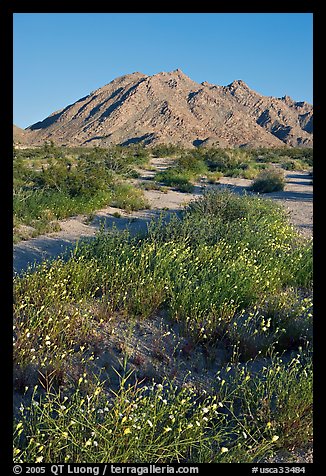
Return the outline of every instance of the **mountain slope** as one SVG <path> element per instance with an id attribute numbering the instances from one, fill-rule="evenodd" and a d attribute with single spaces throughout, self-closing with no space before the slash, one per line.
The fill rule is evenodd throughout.
<path id="1" fill-rule="evenodd" d="M 19 127 L 14 124 L 13 127 L 13 143 L 16 145 L 23 145 L 28 141 L 27 137 L 29 137 L 30 133 L 30 131 L 29 130 L 25 130 Z"/>
<path id="2" fill-rule="evenodd" d="M 313 140 L 313 107 L 305 102 L 299 103 L 288 97 L 278 98 L 263 96 L 252 90 L 242 81 L 237 80 L 226 86 L 213 85 L 206 82 L 198 84 L 178 69 L 171 72 L 162 72 L 150 77 L 138 72 L 119 77 L 85 97 L 29 127 L 31 145 L 38 145 L 49 139 L 63 145 L 107 146 L 111 144 L 127 144 L 141 142 L 145 144 L 172 143 L 187 146 L 218 143 L 222 146 L 252 146 L 281 147 L 285 145 L 311 147 Z"/>

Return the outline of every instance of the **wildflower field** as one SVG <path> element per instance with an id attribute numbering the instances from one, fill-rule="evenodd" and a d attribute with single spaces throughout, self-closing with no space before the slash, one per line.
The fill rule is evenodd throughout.
<path id="1" fill-rule="evenodd" d="M 290 224 L 283 208 L 268 200 L 255 196 L 239 196 L 227 191 L 209 192 L 188 206 L 181 215 L 153 222 L 145 235 L 132 236 L 129 232 L 102 231 L 90 242 L 78 245 L 69 258 L 46 262 L 14 278 L 14 462 L 51 463 L 75 462 L 165 463 L 180 462 L 258 462 L 281 449 L 292 450 L 312 440 L 312 241 L 301 236 Z"/>

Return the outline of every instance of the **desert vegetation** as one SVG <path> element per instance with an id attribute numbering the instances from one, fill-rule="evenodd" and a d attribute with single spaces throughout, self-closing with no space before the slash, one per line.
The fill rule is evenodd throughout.
<path id="1" fill-rule="evenodd" d="M 313 158 L 311 149 L 234 149 L 202 148 L 186 149 L 178 146 L 164 145 L 147 148 L 137 144 L 126 147 L 116 146 L 106 149 L 96 147 L 91 149 L 58 147 L 51 143 L 47 143 L 42 147 L 31 149 L 14 149 L 13 179 L 14 242 L 29 238 L 45 233 L 60 230 L 59 220 L 78 214 L 89 214 L 108 205 L 130 211 L 148 208 L 149 205 L 144 196 L 143 190 L 159 190 L 166 191 L 168 187 L 184 192 L 191 193 L 197 180 L 204 180 L 207 184 L 217 183 L 222 176 L 240 177 L 254 180 L 253 190 L 259 192 L 268 192 L 281 190 L 284 185 L 280 170 L 304 169 L 312 170 Z M 171 157 L 174 162 L 171 167 L 155 174 L 154 180 L 135 185 L 131 182 L 138 177 L 140 168 L 150 169 L 150 157 Z"/>
<path id="2" fill-rule="evenodd" d="M 180 191 L 189 192 L 193 191 L 193 184 L 202 177 L 209 183 L 216 183 L 222 176 L 243 178 L 253 180 L 264 178 L 270 184 L 264 187 L 255 186 L 254 191 L 263 191 L 263 187 L 266 192 L 281 190 L 282 186 L 281 170 L 310 170 L 313 165 L 313 153 L 311 149 L 248 149 L 244 148 L 232 149 L 208 148 L 185 149 L 157 147 L 154 152 L 160 151 L 162 155 L 174 156 L 176 161 L 173 167 L 156 175 L 155 180 L 166 185 L 171 186 Z"/>
<path id="3" fill-rule="evenodd" d="M 302 237 L 289 222 L 286 214 L 280 206 L 259 196 L 238 196 L 228 191 L 208 192 L 188 206 L 181 215 L 153 222 L 145 236 L 102 230 L 92 242 L 78 245 L 67 260 L 46 261 L 14 278 L 14 388 L 15 392 L 14 447 L 15 462 L 247 462 L 260 461 L 281 448 L 290 450 L 312 440 L 312 241 Z M 221 151 L 214 152 L 197 149 L 193 153 L 175 150 L 175 177 L 180 172 L 189 183 L 198 175 L 240 169 L 240 163 L 255 163 L 257 168 L 270 161 L 264 156 L 275 152 Z M 74 187 L 80 195 L 90 193 L 84 188 L 92 185 L 92 195 L 96 195 L 99 179 L 111 180 L 115 173 L 103 162 L 100 175 L 85 182 L 74 175 L 74 164 L 84 160 L 77 158 L 64 180 L 58 179 L 68 160 L 66 155 L 60 165 L 50 164 L 42 173 L 31 170 L 30 181 L 34 184 L 41 179 L 44 193 L 66 193 Z M 150 343 L 144 335 L 154 335 L 154 324 L 158 318 L 166 324 L 165 329 Z M 309 154 L 294 156 L 290 160 L 313 161 Z M 282 163 L 286 151 L 269 159 Z M 131 173 L 118 161 L 121 177 Z M 91 168 L 93 155 L 92 151 L 84 162 Z M 66 181 L 70 185 L 60 191 L 55 188 Z M 168 172 L 157 180 L 167 183 Z"/>
<path id="4" fill-rule="evenodd" d="M 15 242 L 22 238 L 28 229 L 27 238 L 43 233 L 60 229 L 58 220 L 82 213 L 89 213 L 109 205 L 131 211 L 149 207 L 141 189 L 132 186 L 129 182 L 131 178 L 137 177 L 136 166 L 142 164 L 146 164 L 148 160 L 148 153 L 145 149 L 134 146 L 126 149 L 115 147 L 108 150 L 96 148 L 89 151 L 82 149 L 72 149 L 66 150 L 47 143 L 42 148 L 15 150 L 13 166 L 14 186 L 13 208 L 14 214 Z"/>
<path id="5" fill-rule="evenodd" d="M 274 167 L 270 167 L 261 171 L 256 177 L 253 181 L 251 188 L 252 191 L 260 193 L 270 193 L 284 190 L 285 184 L 285 180 L 283 171 Z"/>
<path id="6" fill-rule="evenodd" d="M 209 184 L 217 183 L 222 176 L 240 177 L 254 180 L 253 190 L 258 192 L 280 190 L 283 185 L 277 175 L 270 179 L 271 164 L 278 166 L 278 170 L 306 169 L 312 170 L 312 149 L 231 149 L 205 148 L 187 149 L 173 145 L 158 145 L 148 149 L 140 145 L 114 146 L 106 150 L 96 147 L 91 149 L 58 147 L 51 143 L 45 143 L 42 147 L 31 149 L 14 149 L 13 174 L 14 195 L 13 200 L 14 220 L 14 242 L 41 234 L 60 230 L 60 220 L 79 214 L 90 214 L 109 205 L 130 211 L 148 208 L 149 205 L 144 196 L 143 190 L 157 190 L 166 191 L 170 188 L 189 193 L 193 191 L 196 181 L 201 180 Z M 132 180 L 138 177 L 140 168 L 151 170 L 150 157 L 170 157 L 175 162 L 168 169 L 155 174 L 154 180 L 132 184 Z"/>

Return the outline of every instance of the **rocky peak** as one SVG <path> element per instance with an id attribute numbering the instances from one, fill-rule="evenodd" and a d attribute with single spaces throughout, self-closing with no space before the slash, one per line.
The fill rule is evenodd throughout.
<path id="1" fill-rule="evenodd" d="M 178 68 L 174 70 L 169 73 L 170 74 L 181 78 L 185 78 L 190 79 L 181 69 Z"/>
<path id="2" fill-rule="evenodd" d="M 123 75 L 114 79 L 109 83 L 105 86 L 128 84 L 138 80 L 147 78 L 148 76 L 140 72 L 134 72 L 134 73 Z M 98 89 L 102 89 L 104 88 L 100 88 Z"/>
<path id="3" fill-rule="evenodd" d="M 242 97 L 247 96 L 247 95 L 252 93 L 257 94 L 249 88 L 249 86 L 242 80 L 234 80 L 233 82 L 228 85 L 224 88 L 225 90 L 230 92 L 233 96 L 237 96 Z"/>
<path id="4" fill-rule="evenodd" d="M 231 82 L 228 86 L 228 87 L 232 88 L 241 87 L 243 88 L 250 89 L 246 83 L 243 80 L 239 79 L 240 80 L 235 80 Z"/>
<path id="5" fill-rule="evenodd" d="M 175 70 L 167 72 L 161 72 L 156 74 L 151 77 L 156 78 L 154 77 L 163 78 L 171 78 L 175 79 L 192 80 L 180 69 L 175 69 Z"/>
<path id="6" fill-rule="evenodd" d="M 284 103 L 290 106 L 291 106 L 295 105 L 295 101 L 289 96 L 288 95 L 284 95 L 281 99 Z"/>
<path id="7" fill-rule="evenodd" d="M 33 133 L 32 139 L 35 145 L 51 139 L 59 144 L 72 145 L 99 145 L 105 147 L 110 144 L 121 144 L 139 142 L 154 144 L 156 142 L 181 143 L 185 146 L 191 146 L 210 137 L 214 143 L 218 141 L 232 147 L 247 144 L 270 147 L 279 147 L 285 144 L 312 146 L 312 106 L 299 107 L 291 104 L 289 97 L 284 99 L 263 96 L 250 89 L 243 80 L 235 80 L 227 86 L 214 85 L 205 81 L 200 84 L 194 81 L 178 68 L 169 72 L 161 72 L 151 76 L 136 72 L 115 79 L 92 95 L 86 96 L 29 128 Z"/>
<path id="8" fill-rule="evenodd" d="M 205 87 L 212 88 L 213 88 L 217 86 L 213 84 L 206 81 L 204 81 L 200 83 L 201 85 Z"/>

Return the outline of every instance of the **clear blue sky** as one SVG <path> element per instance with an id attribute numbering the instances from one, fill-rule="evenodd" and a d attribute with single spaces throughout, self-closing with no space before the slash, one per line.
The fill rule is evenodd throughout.
<path id="1" fill-rule="evenodd" d="M 105 13 L 93 14 L 15 13 L 14 18 L 14 124 L 24 128 L 38 121 L 108 83 L 116 77 L 137 71 L 150 75 L 179 68 L 197 82 L 207 81 L 219 85 L 226 85 L 236 79 L 242 79 L 253 89 L 264 95 L 280 97 L 286 94 L 298 101 L 305 100 L 312 104 L 312 29 L 313 15 L 309 13 L 229 13 L 178 13 Z"/>

